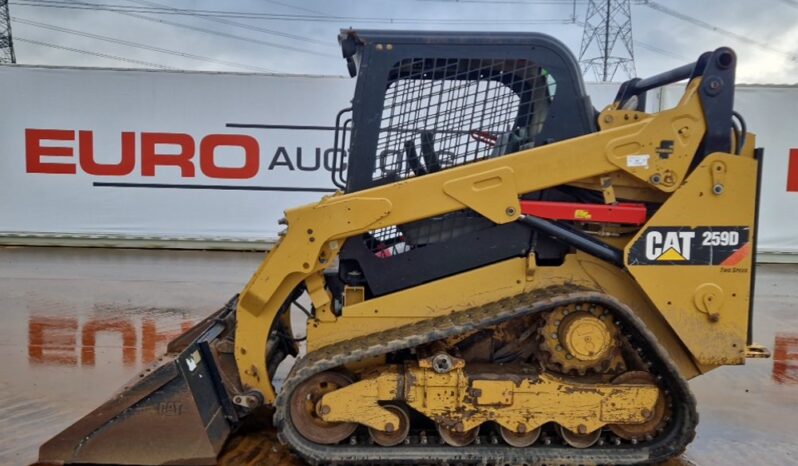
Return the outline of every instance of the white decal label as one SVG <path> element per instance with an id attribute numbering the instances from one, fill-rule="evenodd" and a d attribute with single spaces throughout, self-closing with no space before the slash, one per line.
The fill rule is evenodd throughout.
<path id="1" fill-rule="evenodd" d="M 185 361 L 190 372 L 192 372 L 196 369 L 198 364 L 201 360 L 201 356 L 198 351 L 194 351 L 190 356 L 191 357 L 186 358 Z"/>
<path id="2" fill-rule="evenodd" d="M 638 155 L 631 155 L 627 156 L 627 162 L 626 160 L 627 167 L 639 167 L 648 168 L 649 154 L 640 154 Z"/>
<path id="3" fill-rule="evenodd" d="M 689 261 L 691 257 L 691 247 L 693 238 L 695 238 L 695 232 L 691 231 L 674 231 L 662 232 L 654 230 L 647 233 L 645 237 L 645 251 L 646 259 L 650 261 L 657 261 L 661 260 L 674 261 Z"/>

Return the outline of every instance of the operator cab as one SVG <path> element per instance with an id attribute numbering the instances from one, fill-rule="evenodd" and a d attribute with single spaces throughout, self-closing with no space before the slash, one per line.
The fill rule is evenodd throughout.
<path id="1" fill-rule="evenodd" d="M 351 76 L 358 76 L 351 108 L 339 115 L 336 142 L 337 158 L 334 180 L 339 187 L 349 193 L 456 166 L 586 134 L 595 131 L 595 112 L 586 93 L 577 62 L 564 44 L 549 36 L 537 33 L 505 33 L 345 30 L 338 37 Z"/>
<path id="2" fill-rule="evenodd" d="M 348 193 L 392 183 L 582 135 L 596 131 L 595 112 L 587 96 L 577 62 L 564 43 L 540 33 L 505 33 L 345 30 L 338 36 L 350 75 L 357 78 L 352 107 L 340 112 L 336 121 L 334 183 Z M 521 224 L 497 225 L 468 209 L 412 223 L 387 227 L 346 241 L 341 251 L 338 275 L 327 280 L 365 288 L 367 296 L 378 296 L 510 258 L 528 255 L 533 248 L 540 264 L 560 264 L 568 247 Z M 560 192 L 547 190 L 546 196 Z"/>

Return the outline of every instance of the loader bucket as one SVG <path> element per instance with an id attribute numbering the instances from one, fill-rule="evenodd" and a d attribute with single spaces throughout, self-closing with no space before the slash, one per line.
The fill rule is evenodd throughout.
<path id="1" fill-rule="evenodd" d="M 167 353 L 158 365 L 145 370 L 127 384 L 108 401 L 42 445 L 39 451 L 39 464 L 121 464 L 154 465 L 167 464 L 212 465 L 230 433 L 237 426 L 238 418 L 222 382 L 218 364 L 210 346 L 231 324 L 235 306 L 235 300 L 170 343 Z"/>

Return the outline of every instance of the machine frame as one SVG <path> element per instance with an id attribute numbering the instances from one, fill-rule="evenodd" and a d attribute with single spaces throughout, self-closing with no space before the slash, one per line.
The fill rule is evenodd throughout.
<path id="1" fill-rule="evenodd" d="M 263 330 L 281 322 L 283 332 L 291 328 L 287 318 L 277 319 L 298 286 L 304 284 L 315 309 L 315 317 L 308 322 L 308 346 L 316 349 L 351 334 L 355 318 L 359 329 L 377 331 L 397 324 L 396 319 L 412 320 L 407 310 L 431 299 L 423 285 L 387 295 L 378 308 L 368 301 L 350 303 L 337 315 L 325 283 L 324 270 L 331 266 L 345 239 L 391 225 L 399 225 L 468 208 L 499 225 L 521 220 L 520 195 L 570 183 L 584 183 L 604 177 L 616 177 L 621 185 L 663 193 L 668 200 L 627 244 L 621 244 L 629 274 L 614 289 L 629 287 L 643 292 L 651 306 L 669 323 L 663 335 L 680 335 L 663 343 L 687 378 L 721 364 L 739 364 L 744 361 L 750 299 L 751 254 L 740 258 L 740 273 L 723 273 L 720 266 L 637 265 L 630 258 L 631 246 L 653 227 L 735 226 L 746 229 L 751 245 L 755 238 L 754 214 L 757 192 L 753 137 L 747 137 L 738 154 L 732 153 L 730 130 L 733 82 L 723 78 L 724 73 L 733 73 L 735 58 L 731 49 L 721 48 L 705 55 L 696 63 L 650 79 L 626 83 L 614 104 L 599 115 L 599 132 L 348 194 L 338 193 L 313 204 L 286 211 L 287 233 L 270 252 L 242 293 L 238 305 L 235 355 L 243 387 L 259 390 L 268 404 L 277 396 L 270 380 L 278 360 L 270 360 L 270 348 L 278 346 L 274 336 L 264 340 Z M 629 99 L 652 88 L 690 77 L 691 81 L 677 107 L 652 114 L 622 108 Z M 453 312 L 492 292 L 482 288 L 471 294 L 456 286 L 462 297 L 445 305 L 427 306 L 428 316 Z M 639 287 L 635 281 L 662 281 L 661 273 L 686 278 L 684 286 L 676 289 L 655 284 Z M 725 316 L 716 320 L 706 317 L 716 313 L 705 302 L 721 289 Z M 721 125 L 713 123 L 728 110 L 723 141 L 716 138 Z M 528 267 L 520 274 L 501 280 L 505 286 L 521 279 Z M 629 160 L 646 153 L 646 165 Z M 658 151 L 664 141 L 669 141 L 668 153 Z M 582 246 L 574 248 L 592 254 L 593 248 Z M 595 239 L 595 247 L 613 247 Z M 497 288 L 494 294 L 506 294 L 509 290 Z M 695 290 L 706 282 L 717 285 Z M 443 280 L 456 280 L 466 272 Z M 319 337 L 334 332 L 338 337 Z M 534 268 L 534 258 L 525 260 Z M 373 315 L 362 317 L 367 308 Z M 714 192 L 718 184 L 726 187 Z"/>

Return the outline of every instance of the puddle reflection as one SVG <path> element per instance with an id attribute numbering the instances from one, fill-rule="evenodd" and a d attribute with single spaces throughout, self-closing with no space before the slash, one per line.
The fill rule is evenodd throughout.
<path id="1" fill-rule="evenodd" d="M 177 316 L 173 310 L 159 315 L 154 309 L 145 314 L 151 317 L 141 317 L 141 309 L 130 308 L 121 310 L 120 314 L 128 314 L 132 317 L 96 317 L 85 319 L 47 315 L 31 315 L 28 324 L 28 352 L 29 362 L 34 365 L 95 366 L 98 335 L 114 335 L 116 343 L 102 347 L 120 348 L 120 358 L 123 365 L 134 366 L 137 362 L 148 364 L 153 362 L 169 341 L 191 328 L 196 320 Z M 798 384 L 798 333 L 776 333 L 774 344 L 772 378 L 778 384 Z"/>
<path id="2" fill-rule="evenodd" d="M 119 356 L 122 364 L 128 367 L 135 366 L 138 362 L 144 365 L 154 362 L 159 353 L 164 351 L 167 343 L 193 326 L 194 320 L 182 317 L 172 309 L 164 314 L 154 310 L 144 313 L 150 317 L 140 317 L 142 309 L 118 309 L 119 314 L 130 314 L 132 317 L 98 317 L 84 318 L 47 315 L 30 315 L 28 325 L 28 358 L 31 365 L 83 366 L 95 366 L 97 348 L 120 348 Z M 98 338 L 104 343 L 98 346 Z"/>
<path id="3" fill-rule="evenodd" d="M 110 361 L 125 367 L 124 371 L 133 370 L 138 366 L 153 363 L 165 350 L 168 342 L 193 326 L 201 317 L 199 311 L 172 308 L 166 309 L 127 307 L 116 305 L 96 305 L 83 312 L 73 309 L 67 314 L 62 311 L 49 313 L 32 310 L 28 315 L 28 363 L 33 366 L 98 367 Z M 771 382 L 780 385 L 798 385 L 798 332 L 780 332 L 775 334 L 772 362 Z M 687 455 L 671 460 L 664 464 L 670 466 L 694 466 L 698 464 L 706 464 L 704 458 L 720 454 L 717 449 L 706 441 L 692 446 Z M 716 441 L 719 434 L 705 426 L 702 434 Z M 719 419 L 725 411 L 713 413 Z M 95 405 L 96 401 L 86 402 L 87 407 Z M 728 424 L 721 424 L 723 432 Z M 98 373 L 90 377 L 100 377 Z"/>
<path id="4" fill-rule="evenodd" d="M 774 345 L 772 378 L 778 384 L 798 384 L 798 333 L 782 333 L 776 333 Z"/>

